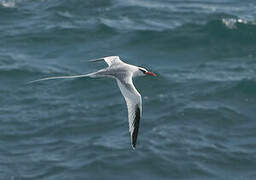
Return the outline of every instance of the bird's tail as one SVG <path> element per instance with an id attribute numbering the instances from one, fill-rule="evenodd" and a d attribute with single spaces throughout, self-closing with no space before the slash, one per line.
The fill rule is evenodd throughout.
<path id="1" fill-rule="evenodd" d="M 33 83 L 47 80 L 60 79 L 70 79 L 75 78 L 90 77 L 94 77 L 94 74 L 96 73 L 90 73 L 88 74 L 81 75 L 67 76 L 63 76 L 49 77 L 44 78 L 31 81 L 30 81 L 26 84 L 30 84 Z"/>

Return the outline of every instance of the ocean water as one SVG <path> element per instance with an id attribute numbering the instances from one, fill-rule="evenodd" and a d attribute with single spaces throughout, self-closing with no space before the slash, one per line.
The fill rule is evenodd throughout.
<path id="1" fill-rule="evenodd" d="M 193 179 L 256 180 L 256 0 L 125 0 L 4 0 L 0 0 L 0 176 L 0 180 L 69 180 L 92 179 L 145 179 L 149 180 L 168 179 Z M 128 132 L 127 111 L 125 103 L 115 81 L 110 79 L 90 79 L 86 78 L 48 81 L 27 85 L 30 80 L 51 76 L 83 74 L 95 71 L 107 66 L 103 63 L 87 63 L 88 59 L 117 55 L 125 62 L 144 67 L 156 73 L 157 77 L 143 77 L 135 79 L 134 84 L 143 97 L 143 116 L 141 120 L 136 151 L 132 149 Z"/>

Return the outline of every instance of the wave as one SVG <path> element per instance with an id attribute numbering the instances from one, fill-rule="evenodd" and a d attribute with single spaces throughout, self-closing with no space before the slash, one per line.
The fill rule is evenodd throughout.
<path id="1" fill-rule="evenodd" d="M 1 5 L 6 8 L 15 8 L 16 6 L 16 5 L 15 1 L 1 0 L 0 1 L 0 5 Z"/>
<path id="2" fill-rule="evenodd" d="M 211 43 L 209 40 L 213 38 L 217 40 L 228 40 L 241 43 L 245 42 L 254 43 L 256 39 L 256 24 L 252 22 L 247 22 L 240 19 L 226 18 L 223 17 L 218 19 L 210 20 L 208 22 L 201 24 L 191 22 L 187 24 L 182 25 L 174 29 L 165 29 L 161 31 L 155 31 L 151 29 L 140 30 L 136 30 L 139 36 L 145 36 L 145 38 L 140 38 L 144 40 L 148 40 L 152 41 L 158 38 L 158 41 L 167 40 L 173 38 L 173 42 L 186 41 L 196 42 Z M 205 38 L 210 39 L 207 41 L 202 41 L 207 39 Z M 111 27 L 114 28 L 116 27 Z"/>
<path id="3" fill-rule="evenodd" d="M 55 40 L 62 43 L 66 41 L 72 43 L 77 38 L 78 38 L 84 41 L 89 41 L 92 39 L 94 44 L 95 38 L 112 40 L 114 35 L 116 38 L 114 44 L 117 43 L 119 47 L 121 42 L 126 47 L 150 45 L 152 48 L 159 49 L 166 51 L 181 49 L 186 50 L 189 48 L 202 48 L 206 47 L 211 50 L 205 54 L 222 55 L 231 55 L 234 53 L 239 56 L 255 55 L 256 27 L 256 23 L 225 15 L 213 15 L 213 17 L 209 17 L 207 22 L 203 23 L 191 22 L 183 24 L 180 22 L 173 26 L 160 21 L 148 20 L 149 19 L 135 21 L 127 17 L 121 17 L 117 19 L 105 18 L 89 18 L 81 20 L 67 20 L 51 23 L 46 23 L 44 27 L 36 27 L 37 30 L 30 34 L 18 34 L 17 36 L 23 36 L 18 38 L 18 40 L 23 41 L 29 38 L 31 42 L 38 43 L 38 40 L 43 41 L 56 39 Z M 64 12 L 64 16 L 72 16 L 74 15 Z"/>
<path id="4" fill-rule="evenodd" d="M 249 98 L 253 101 L 256 97 L 255 90 L 256 92 L 256 83 L 255 79 L 244 79 L 244 80 L 237 82 L 229 83 L 231 84 L 227 87 L 221 90 L 217 91 L 215 95 L 216 95 L 220 97 L 232 97 L 234 96 L 239 97 L 243 99 L 243 97 L 245 101 L 250 99 L 246 99 Z"/>
<path id="5" fill-rule="evenodd" d="M 39 66 L 41 65 L 22 63 L 16 62 L 12 64 L 2 65 L 1 65 L 0 69 L 0 73 L 1 77 L 8 77 L 4 79 L 30 78 L 29 79 L 33 78 L 34 79 L 38 77 L 49 76 L 50 73 L 53 76 L 60 76 L 64 74 L 67 75 L 76 74 L 71 70 L 67 68 L 55 65 L 52 66 L 42 67 L 46 65 Z"/>

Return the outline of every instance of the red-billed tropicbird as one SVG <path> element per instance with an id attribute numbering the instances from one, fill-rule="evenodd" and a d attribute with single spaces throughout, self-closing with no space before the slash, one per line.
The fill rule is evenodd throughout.
<path id="1" fill-rule="evenodd" d="M 108 77 L 116 79 L 121 92 L 125 99 L 127 106 L 128 112 L 129 130 L 131 137 L 131 144 L 134 150 L 135 149 L 139 128 L 139 124 L 142 113 L 142 102 L 140 93 L 136 89 L 133 84 L 132 78 L 134 77 L 147 75 L 156 76 L 154 73 L 148 71 L 144 68 L 128 64 L 120 60 L 119 56 L 111 56 L 93 60 L 88 60 L 91 62 L 95 62 L 104 60 L 108 65 L 108 67 L 93 73 L 83 75 L 69 76 L 50 77 L 36 80 L 30 82 L 30 83 L 47 80 L 56 79 L 76 78 L 83 77 L 90 77 L 94 78 L 103 77 Z"/>

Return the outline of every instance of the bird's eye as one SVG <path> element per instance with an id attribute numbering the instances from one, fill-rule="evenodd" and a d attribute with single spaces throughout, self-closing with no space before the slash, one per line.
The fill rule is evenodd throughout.
<path id="1" fill-rule="evenodd" d="M 146 73 L 146 71 L 142 69 L 138 69 L 144 73 Z"/>

